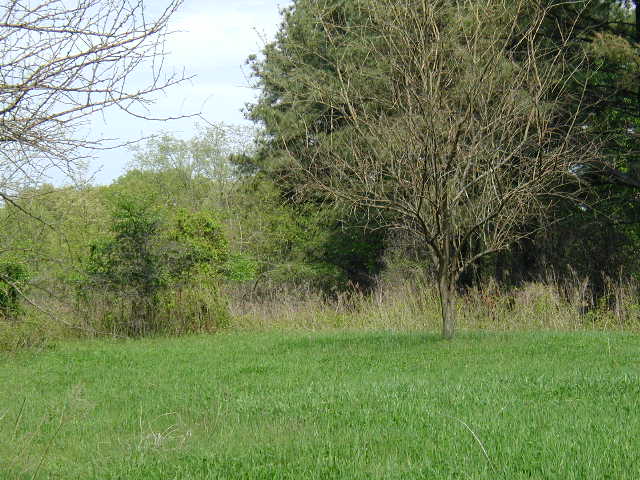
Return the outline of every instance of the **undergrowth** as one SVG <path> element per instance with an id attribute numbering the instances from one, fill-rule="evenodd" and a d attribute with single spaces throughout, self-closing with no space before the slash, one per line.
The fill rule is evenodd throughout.
<path id="1" fill-rule="evenodd" d="M 264 283 L 257 290 L 253 285 L 239 286 L 210 292 L 204 287 L 181 292 L 167 293 L 154 305 L 154 314 L 142 330 L 142 336 L 172 336 L 197 333 L 213 333 L 224 330 L 260 330 L 281 329 L 318 331 L 325 330 L 365 330 L 438 331 L 441 326 L 440 307 L 437 290 L 424 276 L 416 275 L 408 281 L 382 277 L 373 292 L 349 291 L 324 294 L 305 285 L 296 286 Z M 608 281 L 606 292 L 595 299 L 583 281 L 561 284 L 549 280 L 524 284 L 517 288 L 503 289 L 493 282 L 458 293 L 456 304 L 458 330 L 502 331 L 545 330 L 575 331 L 580 330 L 607 330 L 640 331 L 640 290 L 637 284 Z M 46 308 L 25 305 L 23 315 L 18 319 L 0 319 L 0 350 L 18 350 L 22 348 L 44 346 L 63 338 L 131 337 L 129 316 L 137 308 L 130 300 L 95 295 L 79 308 L 51 299 L 41 299 L 35 303 Z"/>

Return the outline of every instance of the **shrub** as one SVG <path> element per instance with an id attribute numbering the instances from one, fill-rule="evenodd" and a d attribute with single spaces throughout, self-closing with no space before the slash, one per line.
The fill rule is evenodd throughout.
<path id="1" fill-rule="evenodd" d="M 14 320 L 21 314 L 20 298 L 21 294 L 24 290 L 30 277 L 29 271 L 25 264 L 18 260 L 14 259 L 5 259 L 0 261 L 0 320 L 5 319 Z"/>
<path id="2" fill-rule="evenodd" d="M 217 284 L 229 259 L 228 245 L 220 225 L 209 211 L 193 213 L 181 210 L 170 220 L 164 219 L 141 200 L 128 197 L 118 197 L 116 201 L 111 224 L 111 235 L 91 245 L 87 271 L 95 296 L 100 297 L 105 306 L 102 324 L 108 331 L 137 336 L 153 332 L 176 332 L 212 330 L 228 322 L 225 303 L 220 297 Z M 194 304 L 187 306 L 180 298 L 189 298 Z M 105 298 L 104 292 L 111 294 Z"/>

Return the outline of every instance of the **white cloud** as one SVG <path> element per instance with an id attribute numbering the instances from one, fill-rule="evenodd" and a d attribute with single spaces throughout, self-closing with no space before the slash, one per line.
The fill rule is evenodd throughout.
<path id="1" fill-rule="evenodd" d="M 186 0 L 183 11 L 179 12 L 170 27 L 176 32 L 168 41 L 167 47 L 169 54 L 165 62 L 169 68 L 184 69 L 187 75 L 197 75 L 192 81 L 168 90 L 161 95 L 148 113 L 152 117 L 174 116 L 201 112 L 208 121 L 215 122 L 240 123 L 244 121 L 241 111 L 245 104 L 254 100 L 257 93 L 248 87 L 247 77 L 248 69 L 243 65 L 248 56 L 261 50 L 265 41 L 272 39 L 280 24 L 280 9 L 290 4 L 292 0 Z M 189 137 L 195 133 L 194 120 L 187 119 L 165 123 L 150 122 L 133 118 L 116 111 L 105 112 L 104 118 L 95 118 L 91 130 L 97 136 L 101 135 L 126 141 L 155 133 L 161 130 L 175 132 L 178 136 Z M 97 180 L 101 183 L 107 183 L 122 173 L 123 169 L 131 155 L 126 149 L 117 149 L 100 154 L 92 169 L 102 168 Z M 160 5 L 157 0 L 148 0 L 154 7 Z"/>
<path id="2" fill-rule="evenodd" d="M 265 38 L 272 38 L 279 24 L 279 10 L 275 1 L 237 2 L 234 7 L 216 6 L 217 1 L 203 9 L 191 9 L 179 16 L 172 27 L 177 31 L 170 40 L 168 47 L 171 52 L 171 60 L 179 65 L 199 68 L 204 65 L 211 64 L 218 66 L 226 65 L 235 67 L 243 63 L 247 56 L 260 50 L 264 44 Z"/>

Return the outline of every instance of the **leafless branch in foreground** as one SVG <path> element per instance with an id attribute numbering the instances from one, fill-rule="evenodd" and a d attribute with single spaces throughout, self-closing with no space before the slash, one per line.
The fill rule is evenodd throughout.
<path id="1" fill-rule="evenodd" d="M 154 94 L 188 79 L 183 73 L 167 73 L 164 64 L 169 21 L 184 0 L 166 0 L 166 6 L 156 15 L 150 16 L 144 0 L 5 0 L 0 8 L 0 190 L 7 196 L 29 181 L 36 181 L 48 170 L 56 168 L 72 174 L 91 149 L 100 147 L 100 140 L 84 138 L 78 128 L 86 124 L 90 116 L 112 107 L 145 119 Z"/>

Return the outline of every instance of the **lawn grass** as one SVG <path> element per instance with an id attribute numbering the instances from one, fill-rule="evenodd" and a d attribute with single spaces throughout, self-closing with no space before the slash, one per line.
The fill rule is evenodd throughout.
<path id="1" fill-rule="evenodd" d="M 234 333 L 210 336 L 132 341 L 87 341 L 62 344 L 49 351 L 0 355 L 0 479 L 199 479 L 593 479 L 640 479 L 640 335 L 618 333 L 464 333 L 449 343 L 432 334 L 380 332 L 286 333 Z"/>

